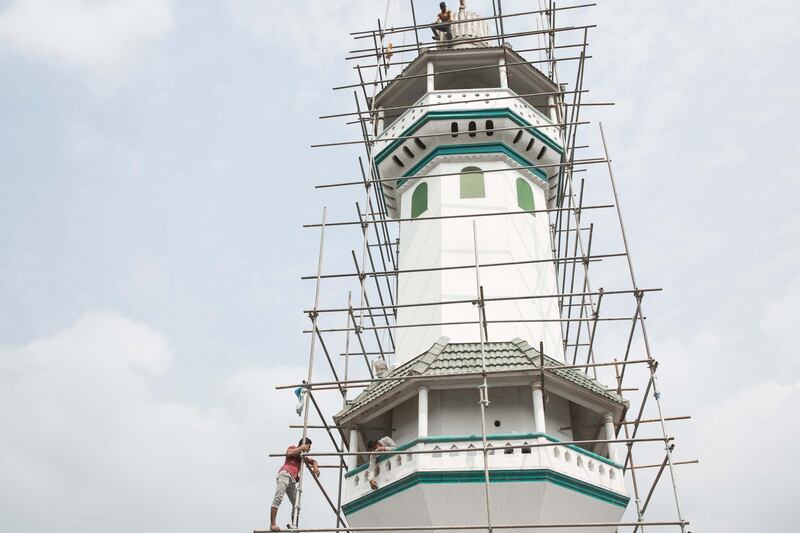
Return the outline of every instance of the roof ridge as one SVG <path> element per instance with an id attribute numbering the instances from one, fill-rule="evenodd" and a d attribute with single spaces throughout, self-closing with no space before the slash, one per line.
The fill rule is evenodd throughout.
<path id="1" fill-rule="evenodd" d="M 450 340 L 449 337 L 442 336 L 427 350 L 418 356 L 411 360 L 416 362 L 415 363 L 410 370 L 418 374 L 424 374 L 439 357 L 444 350 L 448 345 Z"/>

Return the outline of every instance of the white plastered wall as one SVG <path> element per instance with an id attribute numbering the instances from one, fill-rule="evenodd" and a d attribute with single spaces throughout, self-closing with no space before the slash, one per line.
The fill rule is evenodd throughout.
<path id="1" fill-rule="evenodd" d="M 557 285 L 550 238 L 549 218 L 546 213 L 435 220 L 416 220 L 400 222 L 400 270 L 448 266 L 475 265 L 472 220 L 477 220 L 479 261 L 483 264 L 490 263 L 547 260 L 541 263 L 485 268 L 481 269 L 481 280 L 486 298 L 557 294 Z M 442 156 L 424 171 L 433 176 L 451 173 L 456 175 L 426 178 L 429 187 L 428 210 L 420 216 L 426 217 L 518 211 L 516 179 L 525 175 L 515 170 L 501 171 L 519 165 L 505 158 L 488 155 Z M 548 319 L 554 322 L 521 322 L 488 324 L 488 341 L 507 341 L 519 336 L 535 347 L 543 341 L 546 354 L 562 361 L 563 355 L 557 298 L 510 300 L 486 303 L 487 321 Z M 398 300 L 402 304 L 476 299 L 475 268 L 429 272 L 400 274 Z M 478 324 L 402 328 L 398 328 L 396 363 L 401 364 L 429 349 L 440 336 L 448 336 L 452 342 L 479 342 Z M 438 322 L 477 322 L 477 307 L 467 304 L 403 308 L 398 311 L 398 325 Z M 460 198 L 460 173 L 467 165 L 500 172 L 485 172 L 485 198 L 465 199 Z M 403 220 L 411 217 L 411 196 L 420 179 L 416 179 L 400 193 L 400 212 Z M 537 179 L 527 176 L 533 190 L 535 209 L 545 209 L 545 194 Z"/>
<path id="2" fill-rule="evenodd" d="M 459 388 L 457 389 L 434 389 L 429 392 L 429 418 L 428 433 L 432 436 L 472 435 L 481 433 L 480 418 L 480 410 L 478 404 L 479 394 L 477 388 Z M 507 387 L 490 387 L 490 405 L 486 413 L 488 434 L 498 434 L 531 433 L 535 432 L 531 386 L 509 386 Z M 417 398 L 413 397 L 392 409 L 393 438 L 399 444 L 417 439 Z M 569 403 L 566 399 L 550 394 L 545 410 L 546 416 L 547 433 L 563 440 L 572 440 L 571 430 L 559 430 L 570 425 Z"/>
<path id="3" fill-rule="evenodd" d="M 409 442 L 417 438 L 418 434 L 418 396 L 413 396 L 408 400 L 399 405 L 392 410 L 392 425 L 393 429 L 392 436 L 393 440 L 398 444 Z"/>

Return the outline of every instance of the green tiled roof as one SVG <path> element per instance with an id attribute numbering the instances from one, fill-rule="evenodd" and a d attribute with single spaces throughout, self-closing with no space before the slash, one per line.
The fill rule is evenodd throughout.
<path id="1" fill-rule="evenodd" d="M 480 343 L 450 343 L 448 337 L 442 337 L 426 352 L 389 372 L 383 378 L 413 378 L 419 376 L 442 376 L 466 373 L 480 373 L 482 369 Z M 518 338 L 507 342 L 484 342 L 487 372 L 533 370 L 538 369 L 542 358 L 539 352 L 524 341 Z M 623 405 L 624 399 L 578 369 L 570 368 L 558 368 L 564 364 L 546 355 L 543 358 L 546 372 L 572 382 L 596 394 Z M 337 420 L 350 413 L 363 408 L 409 381 L 405 379 L 389 379 L 372 383 L 345 408 L 335 416 Z"/>

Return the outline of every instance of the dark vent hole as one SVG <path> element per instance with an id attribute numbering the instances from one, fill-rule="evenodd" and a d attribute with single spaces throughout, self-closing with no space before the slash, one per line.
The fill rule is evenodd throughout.
<path id="1" fill-rule="evenodd" d="M 403 150 L 405 154 L 409 156 L 410 158 L 414 158 L 415 157 L 413 153 L 408 147 L 404 146 L 403 145 Z"/>
<path id="2" fill-rule="evenodd" d="M 474 121 L 470 121 L 468 125 L 469 136 L 471 137 L 475 137 L 477 128 L 476 124 Z"/>
<path id="3" fill-rule="evenodd" d="M 402 161 L 395 155 L 393 155 L 392 157 L 393 161 L 399 166 L 402 167 L 404 167 L 404 165 Z"/>
<path id="4" fill-rule="evenodd" d="M 414 138 L 414 141 L 417 146 L 422 149 L 426 149 L 426 145 L 420 139 L 416 138 Z"/>
<path id="5" fill-rule="evenodd" d="M 494 130 L 494 125 L 492 120 L 487 120 L 485 124 L 486 134 L 488 136 L 492 136 L 494 133 L 493 128 Z"/>
<path id="6" fill-rule="evenodd" d="M 534 144 L 534 140 L 532 137 L 528 144 L 526 148 L 526 151 L 530 151 Z"/>
<path id="7" fill-rule="evenodd" d="M 519 130 L 515 136 L 513 140 L 513 143 L 517 143 L 519 141 L 523 134 L 523 130 Z"/>
<path id="8" fill-rule="evenodd" d="M 547 148 L 546 146 L 543 146 L 539 152 L 537 156 L 537 159 L 541 159 L 546 152 Z"/>
<path id="9" fill-rule="evenodd" d="M 459 130 L 458 123 L 456 122 L 452 122 L 451 125 L 451 129 L 452 137 L 457 137 L 458 135 Z"/>

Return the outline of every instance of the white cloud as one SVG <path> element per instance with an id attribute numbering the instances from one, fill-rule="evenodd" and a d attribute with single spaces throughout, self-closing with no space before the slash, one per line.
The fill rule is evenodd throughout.
<path id="1" fill-rule="evenodd" d="M 0 347 L 0 419 L 3 425 L 0 443 L 0 530 L 20 532 L 55 529 L 66 531 L 221 531 L 250 530 L 265 525 L 267 504 L 279 459 L 266 460 L 267 451 L 282 450 L 295 436 L 285 428 L 290 421 L 296 423 L 292 393 L 272 389 L 276 381 L 293 382 L 304 371 L 290 368 L 242 368 L 205 393 L 213 407 L 202 408 L 192 403 L 159 397 L 159 379 L 165 379 L 175 354 L 167 339 L 146 325 L 110 312 L 85 315 L 64 331 L 17 348 Z M 318 505 L 316 489 L 309 491 L 309 505 Z"/>
<path id="2" fill-rule="evenodd" d="M 794 490 L 793 481 L 800 473 L 800 468 L 794 458 L 794 444 L 800 436 L 800 427 L 796 422 L 796 413 L 800 403 L 800 381 L 785 383 L 771 381 L 749 385 L 718 404 L 701 407 L 691 428 L 701 446 L 700 466 L 685 467 L 681 472 L 682 485 L 686 490 L 682 495 L 698 512 L 689 518 L 694 518 L 693 530 L 714 532 L 749 531 L 789 531 L 794 529 L 794 519 L 789 511 Z"/>
<path id="3" fill-rule="evenodd" d="M 353 41 L 348 32 L 369 29 L 376 25 L 375 18 L 384 15 L 384 5 L 364 0 L 342 0 L 335 2 L 320 0 L 301 0 L 294 2 L 275 2 L 268 0 L 233 0 L 230 4 L 234 20 L 246 30 L 268 41 L 277 48 L 290 48 L 296 52 L 291 59 L 328 68 L 334 63 L 338 66 L 348 50 L 358 44 L 357 48 L 367 48 L 373 45 L 371 40 Z"/>
<path id="4" fill-rule="evenodd" d="M 0 13 L 0 43 L 5 43 L 25 53 L 45 57 L 59 64 L 103 74 L 116 71 L 124 67 L 145 47 L 161 37 L 173 28 L 173 18 L 168 0 L 60 0 L 55 2 L 50 0 L 12 0 Z"/>

